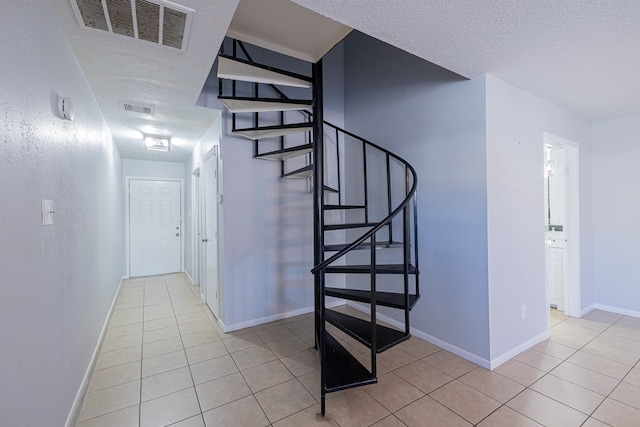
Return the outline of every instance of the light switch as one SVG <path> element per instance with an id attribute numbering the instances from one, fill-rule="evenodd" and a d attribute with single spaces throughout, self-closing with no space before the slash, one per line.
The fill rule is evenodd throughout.
<path id="1" fill-rule="evenodd" d="M 50 200 L 42 199 L 42 225 L 52 225 L 53 223 L 53 215 L 54 213 L 53 208 L 53 204 L 52 200 Z"/>

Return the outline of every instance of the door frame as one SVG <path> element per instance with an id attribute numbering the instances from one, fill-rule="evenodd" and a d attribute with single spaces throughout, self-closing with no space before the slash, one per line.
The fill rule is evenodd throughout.
<path id="1" fill-rule="evenodd" d="M 200 259 L 201 297 L 204 303 L 208 305 L 208 287 L 206 269 L 207 271 L 206 258 L 207 256 L 206 249 L 201 241 L 201 236 L 206 233 L 206 206 L 207 202 L 206 195 L 206 173 L 205 163 L 213 157 L 216 156 L 215 167 L 217 175 L 216 199 L 214 203 L 216 207 L 216 213 L 218 236 L 216 239 L 217 249 L 217 259 L 218 267 L 217 271 L 218 297 L 218 305 L 215 309 L 209 306 L 210 310 L 220 319 L 222 314 L 221 303 L 224 294 L 222 278 L 222 262 L 221 243 L 222 235 L 221 231 L 222 205 L 217 199 L 220 194 L 220 183 L 221 179 L 220 166 L 221 159 L 219 146 L 215 145 L 203 156 L 198 168 L 200 181 L 199 186 L 200 193 L 199 202 L 199 227 L 200 235 L 198 239 L 201 246 L 199 252 Z"/>
<path id="2" fill-rule="evenodd" d="M 200 225 L 201 215 L 200 209 L 201 197 L 200 189 L 201 183 L 201 167 L 197 166 L 191 173 L 192 185 L 192 216 L 191 220 L 192 230 L 191 229 L 192 237 L 192 285 L 200 285 L 201 279 L 200 267 L 201 261 L 200 257 L 201 247 L 201 223 Z"/>
<path id="3" fill-rule="evenodd" d="M 551 145 L 563 149 L 565 164 L 567 170 L 566 177 L 566 236 L 567 242 L 565 256 L 563 260 L 566 269 L 565 276 L 569 279 L 564 282 L 564 313 L 569 316 L 578 318 L 582 316 L 581 301 L 580 258 L 580 223 L 579 148 L 579 144 L 571 140 L 545 132 L 543 136 L 543 151 L 546 145 Z M 546 303 L 547 311 L 550 306 L 550 293 L 545 273 Z M 547 255 L 547 248 L 545 243 L 545 272 L 548 266 Z M 547 315 L 547 324 L 549 329 L 549 316 Z"/>
<path id="4" fill-rule="evenodd" d="M 154 177 L 132 176 L 125 176 L 124 189 L 125 201 L 124 205 L 125 229 L 125 275 L 124 273 L 125 278 L 130 278 L 130 251 L 130 180 L 155 181 L 165 181 L 180 182 L 180 205 L 181 209 L 180 218 L 180 272 L 184 272 L 184 245 L 185 241 L 184 236 L 184 198 L 184 179 L 180 178 L 162 178 Z"/>

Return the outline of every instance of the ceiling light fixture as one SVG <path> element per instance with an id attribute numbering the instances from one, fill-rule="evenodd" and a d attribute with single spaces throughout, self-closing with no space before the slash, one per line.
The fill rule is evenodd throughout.
<path id="1" fill-rule="evenodd" d="M 162 151 L 166 152 L 170 151 L 171 141 L 170 143 L 170 138 L 165 137 L 145 136 L 144 140 L 144 144 L 146 149 L 152 151 Z"/>

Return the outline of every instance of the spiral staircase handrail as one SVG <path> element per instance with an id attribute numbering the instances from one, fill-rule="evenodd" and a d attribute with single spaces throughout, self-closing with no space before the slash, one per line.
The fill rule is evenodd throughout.
<path id="1" fill-rule="evenodd" d="M 417 189 L 417 175 L 415 169 L 405 160 L 392 152 L 377 145 L 363 138 L 341 128 L 324 120 L 324 124 L 334 129 L 362 142 L 371 147 L 372 147 L 397 160 L 405 166 L 411 174 L 412 180 L 412 185 L 405 198 L 389 215 L 375 225 L 368 231 L 338 252 L 312 268 L 311 272 L 315 274 L 328 266 L 364 242 L 389 223 L 408 205 L 415 194 Z"/>

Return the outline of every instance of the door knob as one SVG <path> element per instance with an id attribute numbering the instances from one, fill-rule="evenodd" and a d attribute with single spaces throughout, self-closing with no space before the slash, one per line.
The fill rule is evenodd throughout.
<path id="1" fill-rule="evenodd" d="M 175 234 L 177 238 L 178 237 L 181 235 L 178 233 Z"/>
<path id="2" fill-rule="evenodd" d="M 203 243 L 207 243 L 208 241 L 209 240 L 205 238 L 203 239 L 202 240 Z"/>

